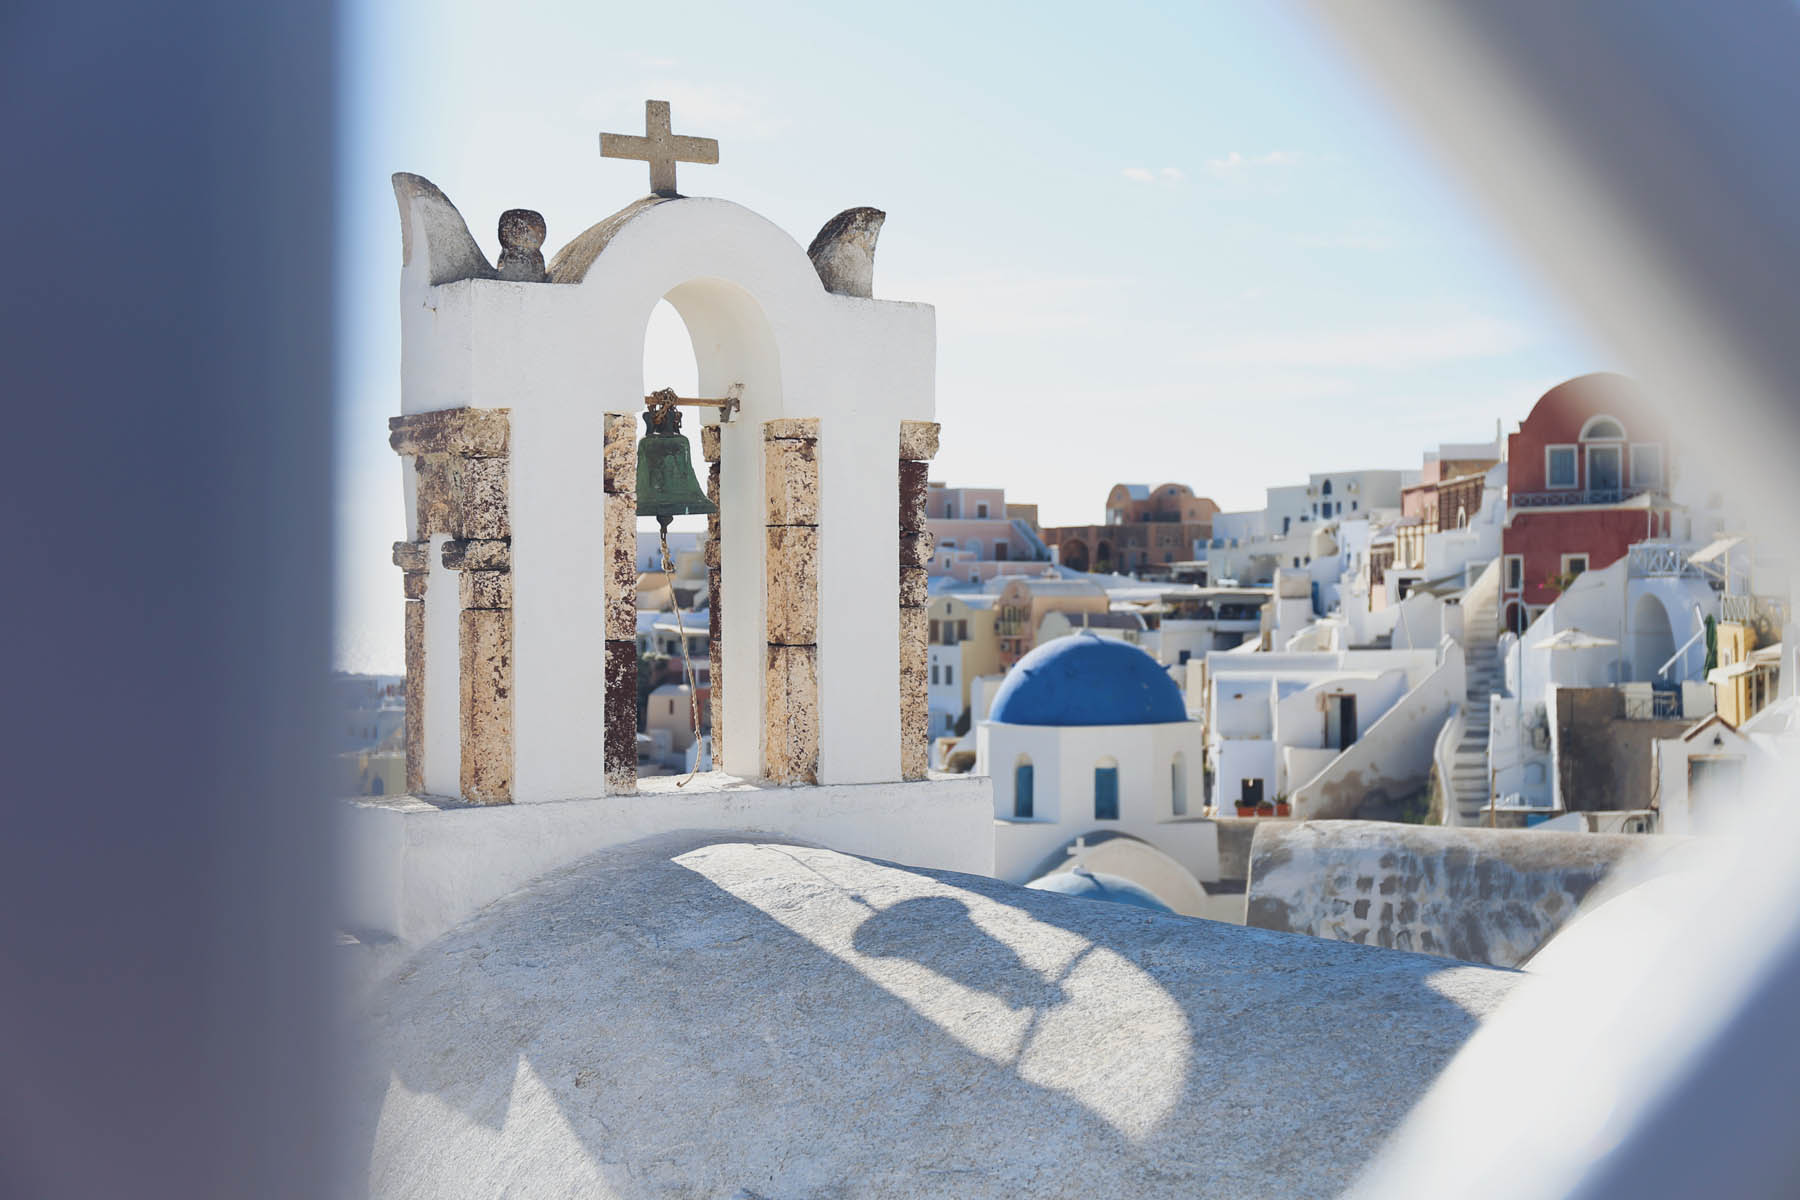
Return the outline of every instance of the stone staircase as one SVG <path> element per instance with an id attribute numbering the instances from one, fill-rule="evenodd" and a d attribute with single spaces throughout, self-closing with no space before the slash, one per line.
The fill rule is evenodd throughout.
<path id="1" fill-rule="evenodd" d="M 1497 651 L 1500 564 L 1497 560 L 1489 564 L 1463 597 L 1464 645 L 1467 682 L 1463 735 L 1454 752 L 1449 790 L 1454 803 L 1454 824 L 1466 826 L 1480 824 L 1489 802 L 1490 779 L 1487 753 L 1490 721 L 1490 696 L 1501 687 L 1501 672 Z"/>

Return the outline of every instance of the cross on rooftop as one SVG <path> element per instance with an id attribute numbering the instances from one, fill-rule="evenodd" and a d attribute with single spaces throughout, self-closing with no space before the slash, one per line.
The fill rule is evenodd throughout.
<path id="1" fill-rule="evenodd" d="M 715 165 L 718 161 L 718 143 L 715 139 L 672 134 L 671 130 L 670 105 L 668 101 L 646 100 L 646 136 L 603 133 L 599 135 L 601 156 L 649 162 L 651 191 L 655 196 L 676 197 L 676 163 L 683 162 Z"/>
<path id="2" fill-rule="evenodd" d="M 1072 845 L 1065 850 L 1065 854 L 1075 859 L 1073 870 L 1078 872 L 1085 871 L 1084 855 L 1088 848 L 1084 836 L 1078 836 Z"/>

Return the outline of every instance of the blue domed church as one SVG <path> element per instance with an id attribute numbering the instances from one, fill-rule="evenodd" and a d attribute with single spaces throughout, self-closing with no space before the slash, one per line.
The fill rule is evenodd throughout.
<path id="1" fill-rule="evenodd" d="M 996 826 L 996 875 L 1023 884 L 1069 868 L 1069 847 L 1083 837 L 1089 860 L 1106 857 L 1108 866 L 1179 913 L 1199 909 L 1200 881 L 1218 878 L 1217 827 L 1203 817 L 1202 736 L 1199 723 L 1189 717 L 1180 688 L 1154 658 L 1133 644 L 1084 632 L 1046 642 L 1022 658 L 1005 677 L 984 723 L 977 726 L 977 771 L 992 778 Z"/>

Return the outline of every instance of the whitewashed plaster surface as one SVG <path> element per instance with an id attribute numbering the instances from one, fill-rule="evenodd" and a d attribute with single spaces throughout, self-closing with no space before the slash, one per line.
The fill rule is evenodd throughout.
<path id="1" fill-rule="evenodd" d="M 1334 1195 L 1345 1189 L 1474 1030 L 1522 978 L 1516 974 L 1031 891 L 969 876 L 910 870 L 806 847 L 673 836 L 602 850 L 496 905 L 403 961 L 361 1006 L 349 1123 L 368 1132 L 343 1193 L 439 1200 L 507 1195 L 758 1197 L 1221 1197 Z"/>
<path id="2" fill-rule="evenodd" d="M 641 794 L 528 805 L 443 807 L 411 796 L 363 797 L 343 804 L 341 836 L 345 866 L 340 925 L 361 935 L 413 943 L 431 938 L 497 899 L 584 855 L 650 835 L 686 829 L 781 835 L 911 865 L 992 875 L 995 865 L 989 780 L 965 775 L 880 785 L 778 788 L 751 785 L 719 774 L 703 774 L 684 789 L 673 776 L 644 780 Z"/>
<path id="3" fill-rule="evenodd" d="M 869 604 L 871 594 L 898 595 L 898 541 L 867 534 L 898 527 L 898 439 L 901 420 L 934 417 L 935 323 L 929 305 L 829 295 L 801 247 L 788 234 L 743 207 L 717 199 L 685 198 L 645 204 L 624 221 L 578 282 L 540 285 L 473 278 L 432 287 L 425 253 L 414 253 L 402 277 L 403 412 L 468 406 L 511 409 L 510 512 L 513 531 L 515 802 L 551 801 L 603 793 L 604 593 L 602 413 L 642 411 L 644 338 L 651 311 L 665 297 L 682 317 L 693 340 L 702 394 L 715 397 L 742 383 L 742 412 L 723 430 L 721 498 L 726 768 L 744 777 L 762 775 L 765 523 L 762 421 L 781 416 L 820 419 L 820 781 L 829 784 L 899 779 L 898 605 Z M 428 636 L 428 677 L 458 662 L 457 646 L 435 624 Z M 697 442 L 697 409 L 685 430 Z"/>

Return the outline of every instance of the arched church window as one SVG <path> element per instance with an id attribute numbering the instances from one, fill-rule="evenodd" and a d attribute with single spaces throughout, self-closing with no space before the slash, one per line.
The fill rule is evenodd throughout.
<path id="1" fill-rule="evenodd" d="M 1034 798 L 1034 768 L 1028 756 L 1021 755 L 1015 765 L 1014 782 L 1014 819 L 1029 819 L 1033 818 Z"/>
<path id="2" fill-rule="evenodd" d="M 1579 436 L 1581 441 L 1610 440 L 1623 440 L 1626 436 L 1621 422 L 1609 416 L 1595 416 L 1585 424 Z"/>
<path id="3" fill-rule="evenodd" d="M 1321 484 L 1321 494 L 1329 497 L 1332 493 L 1332 486 L 1331 481 L 1327 479 Z"/>
<path id="4" fill-rule="evenodd" d="M 1188 810 L 1187 799 L 1187 771 L 1184 752 L 1177 751 L 1171 761 L 1171 791 L 1172 813 L 1176 816 L 1186 815 Z"/>
<path id="5" fill-rule="evenodd" d="M 1119 791 L 1117 761 L 1110 757 L 1105 757 L 1096 765 L 1094 779 L 1094 815 L 1096 820 L 1119 820 Z"/>

